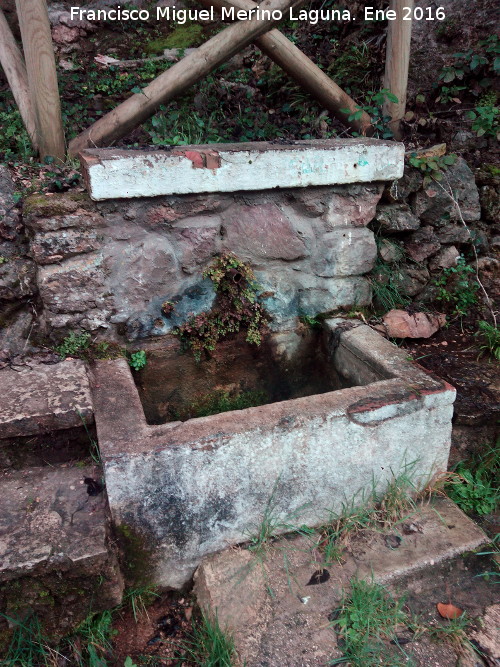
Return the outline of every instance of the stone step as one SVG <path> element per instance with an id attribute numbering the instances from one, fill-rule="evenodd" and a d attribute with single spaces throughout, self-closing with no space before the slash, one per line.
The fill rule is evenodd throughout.
<path id="1" fill-rule="evenodd" d="M 195 573 L 195 592 L 201 607 L 216 612 L 221 626 L 229 629 L 234 635 L 241 662 L 250 667 L 279 665 L 289 667 L 325 665 L 328 661 L 343 656 L 337 645 L 336 636 L 329 623 L 329 615 L 338 605 L 352 577 L 392 585 L 473 549 L 489 541 L 483 531 L 449 500 L 442 498 L 420 507 L 392 531 L 363 532 L 352 537 L 345 551 L 342 564 L 327 565 L 329 579 L 321 584 L 310 585 L 311 576 L 323 567 L 324 558 L 311 539 L 301 536 L 282 538 L 270 544 L 260 556 L 244 548 L 227 550 L 206 558 Z"/>
<path id="2" fill-rule="evenodd" d="M 81 360 L 67 360 L 54 364 L 46 364 L 30 361 L 24 365 L 17 365 L 0 369 L 0 468 L 18 468 L 60 463 L 83 458 L 89 455 L 93 430 L 93 411 L 88 378 L 85 365 Z"/>
<path id="3" fill-rule="evenodd" d="M 95 466 L 84 467 L 61 465 L 54 467 L 48 467 L 2 472 L 0 479 L 0 613 L 12 619 L 24 619 L 31 613 L 35 614 L 49 634 L 61 634 L 72 629 L 84 619 L 90 611 L 98 611 L 112 607 L 121 601 L 123 583 L 116 556 L 110 542 L 107 498 L 101 482 L 102 470 Z M 4 637 L 7 623 L 2 616 L 0 636 Z"/>

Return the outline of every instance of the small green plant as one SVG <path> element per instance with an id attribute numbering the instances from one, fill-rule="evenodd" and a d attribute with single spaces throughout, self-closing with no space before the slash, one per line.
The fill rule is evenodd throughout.
<path id="1" fill-rule="evenodd" d="M 299 318 L 300 321 L 308 327 L 312 329 L 321 329 L 322 327 L 321 319 L 316 316 L 302 315 Z"/>
<path id="2" fill-rule="evenodd" d="M 471 308 L 478 303 L 478 294 L 479 286 L 476 279 L 474 267 L 467 264 L 464 257 L 460 256 L 457 261 L 456 266 L 444 269 L 440 276 L 433 282 L 439 289 L 435 300 L 448 304 L 452 311 L 452 315 L 463 317 L 468 315 Z"/>
<path id="3" fill-rule="evenodd" d="M 257 346 L 261 344 L 263 333 L 267 330 L 268 318 L 262 305 L 258 302 L 257 287 L 252 269 L 231 253 L 225 253 L 215 259 L 211 266 L 203 274 L 203 278 L 209 278 L 213 283 L 217 294 L 215 304 L 210 312 L 204 312 L 189 319 L 186 323 L 176 329 L 172 332 L 179 336 L 184 346 L 191 349 L 196 360 L 200 362 L 203 351 L 207 353 L 214 351 L 219 340 L 242 330 L 246 330 L 246 341 Z"/>
<path id="4" fill-rule="evenodd" d="M 0 265 L 7 263 L 8 259 L 5 257 L 0 255 Z"/>
<path id="5" fill-rule="evenodd" d="M 467 112 L 467 116 L 472 122 L 472 130 L 476 133 L 478 137 L 485 136 L 495 137 L 500 140 L 500 107 L 490 104 L 485 106 L 476 106 L 474 110 Z"/>
<path id="6" fill-rule="evenodd" d="M 82 332 L 80 333 L 72 332 L 64 338 L 60 345 L 55 348 L 59 355 L 65 358 L 69 356 L 78 356 L 83 351 L 89 348 L 91 341 L 91 334 L 88 332 Z"/>
<path id="7" fill-rule="evenodd" d="M 124 662 L 124 667 L 138 667 L 136 663 L 135 664 L 130 656 L 127 656 Z"/>
<path id="8" fill-rule="evenodd" d="M 500 361 L 500 331 L 498 327 L 482 320 L 478 324 L 478 331 L 475 336 L 481 336 L 482 342 L 480 345 L 480 350 L 486 351 L 494 358 Z"/>
<path id="9" fill-rule="evenodd" d="M 448 495 L 463 511 L 474 514 L 484 515 L 495 512 L 500 503 L 500 449 L 496 447 L 486 447 L 484 452 L 468 461 L 462 462 L 456 466 L 453 480 L 445 488 Z"/>
<path id="10" fill-rule="evenodd" d="M 200 621 L 194 621 L 191 633 L 181 642 L 175 644 L 178 650 L 175 656 L 179 661 L 202 667 L 231 667 L 235 664 L 237 657 L 234 641 L 231 635 L 220 627 L 217 615 L 213 616 L 206 612 L 202 612 Z"/>
<path id="11" fill-rule="evenodd" d="M 146 352 L 143 349 L 138 351 L 130 354 L 129 360 L 129 364 L 136 372 L 142 369 L 146 366 L 147 362 Z"/>
<path id="12" fill-rule="evenodd" d="M 333 626 L 341 638 L 344 657 L 330 661 L 330 665 L 348 663 L 354 667 L 379 667 L 383 665 L 394 667 L 408 664 L 407 657 L 395 641 L 395 648 L 389 651 L 388 642 L 395 639 L 397 627 L 408 622 L 408 617 L 404 610 L 404 599 L 395 600 L 385 588 L 378 584 L 353 578 L 349 592 L 344 594 L 341 606 L 334 614 Z M 400 657 L 395 651 L 401 651 Z"/>
<path id="13" fill-rule="evenodd" d="M 424 187 L 428 185 L 431 180 L 441 181 L 443 177 L 443 171 L 445 171 L 456 162 L 457 158 L 456 154 L 432 157 L 418 157 L 416 153 L 411 153 L 409 160 L 410 164 L 424 173 Z"/>
<path id="14" fill-rule="evenodd" d="M 387 89 L 382 89 L 379 91 L 369 91 L 365 96 L 365 103 L 361 105 L 357 105 L 357 110 L 352 114 L 349 109 L 341 109 L 341 111 L 348 114 L 348 121 L 358 120 L 362 117 L 363 111 L 370 116 L 373 129 L 373 136 L 385 139 L 393 137 L 393 131 L 388 127 L 391 117 L 383 114 L 383 106 L 386 99 L 394 103 L 398 103 L 398 98 Z M 352 134 L 357 137 L 357 132 Z"/>
<path id="15" fill-rule="evenodd" d="M 461 103 L 460 96 L 463 90 L 467 90 L 467 86 L 452 85 L 454 86 L 441 86 L 440 90 L 439 95 L 436 99 L 436 103 L 448 104 L 452 102 L 457 103 L 457 104 Z"/>

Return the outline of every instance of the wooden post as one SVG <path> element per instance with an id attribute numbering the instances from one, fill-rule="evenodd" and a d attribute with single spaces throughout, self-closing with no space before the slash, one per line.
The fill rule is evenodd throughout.
<path id="1" fill-rule="evenodd" d="M 40 157 L 52 156 L 61 161 L 65 161 L 65 143 L 62 122 L 57 78 L 50 26 L 45 0 L 16 0 L 16 6 L 25 57 L 29 90 L 32 103 L 34 110 Z"/>
<path id="2" fill-rule="evenodd" d="M 291 42 L 276 28 L 254 40 L 257 47 L 276 63 L 305 90 L 318 100 L 323 107 L 334 114 L 342 123 L 362 134 L 366 134 L 371 124 L 370 117 L 365 111 L 358 120 L 348 121 L 348 116 L 358 111 L 357 105 L 351 97 L 344 91 L 297 47 Z M 249 10 L 258 6 L 253 0 L 199 0 L 204 6 L 209 7 L 213 6 L 220 11 L 224 7 L 235 7 L 239 9 Z M 347 113 L 341 111 L 341 109 L 350 109 Z"/>
<path id="3" fill-rule="evenodd" d="M 33 109 L 29 93 L 26 69 L 23 58 L 8 24 L 2 9 L 0 7 L 0 63 L 3 69 L 25 126 L 35 151 L 38 149 L 35 120 Z"/>
<path id="4" fill-rule="evenodd" d="M 396 19 L 388 22 L 385 75 L 384 80 L 384 87 L 397 97 L 398 103 L 386 100 L 383 109 L 385 115 L 391 116 L 392 120 L 389 125 L 393 132 L 396 139 L 401 139 L 400 122 L 405 113 L 411 38 L 412 20 L 403 20 L 409 10 L 409 16 L 413 17 L 414 0 L 391 0 L 390 9 L 396 11 Z"/>
<path id="5" fill-rule="evenodd" d="M 113 110 L 104 116 L 69 143 L 69 155 L 76 155 L 82 150 L 88 147 L 109 145 L 114 141 L 126 135 L 129 131 L 154 114 L 159 105 L 168 102 L 184 92 L 191 86 L 236 54 L 262 34 L 268 31 L 282 19 L 278 18 L 269 21 L 257 16 L 245 21 L 241 21 L 225 29 L 210 39 L 192 53 L 185 57 L 155 79 L 139 93 L 133 95 Z M 281 12 L 286 15 L 290 7 L 298 7 L 306 0 L 264 0 L 259 6 L 261 11 L 266 10 Z"/>

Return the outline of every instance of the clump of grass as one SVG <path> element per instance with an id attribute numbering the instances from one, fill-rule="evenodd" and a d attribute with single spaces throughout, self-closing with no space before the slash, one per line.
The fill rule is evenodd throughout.
<path id="1" fill-rule="evenodd" d="M 500 442 L 495 446 L 485 446 L 485 451 L 469 460 L 461 462 L 456 466 L 452 481 L 445 486 L 445 490 L 449 497 L 465 512 L 480 515 L 484 515 L 492 513 L 497 509 L 500 503 L 500 449 Z"/>
<path id="2" fill-rule="evenodd" d="M 377 492 L 375 481 L 373 481 L 371 491 L 358 494 L 348 502 L 343 503 L 340 513 L 332 513 L 329 521 L 320 530 L 321 536 L 319 544 L 324 556 L 325 564 L 336 562 L 342 562 L 344 550 L 351 538 L 362 530 L 385 529 L 393 528 L 399 523 L 415 513 L 418 509 L 416 500 L 417 490 L 411 479 L 411 473 L 416 461 L 405 466 L 404 470 L 398 476 L 393 475 L 384 492 Z"/>
<path id="3" fill-rule="evenodd" d="M 14 631 L 6 654 L 1 663 L 4 667 L 31 667 L 48 666 L 55 663 L 52 659 L 55 655 L 55 651 L 49 647 L 49 642 L 43 632 L 39 621 L 37 617 L 33 615 L 25 619 L 21 622 L 10 618 L 1 613 L 2 617 L 14 624 Z"/>
<path id="4" fill-rule="evenodd" d="M 397 263 L 389 264 L 378 258 L 374 267 L 369 276 L 369 280 L 372 287 L 373 297 L 374 304 L 381 309 L 384 313 L 394 309 L 402 308 L 410 304 L 411 298 L 407 295 L 403 285 L 403 275 Z"/>
<path id="5" fill-rule="evenodd" d="M 136 624 L 140 615 L 144 615 L 148 616 L 147 607 L 153 603 L 156 598 L 160 597 L 160 596 L 155 587 L 150 585 L 133 588 L 126 590 L 123 597 L 122 606 L 130 605 Z"/>
<path id="6" fill-rule="evenodd" d="M 390 650 L 387 642 L 395 639 L 397 627 L 408 622 L 407 614 L 404 610 L 404 599 L 395 600 L 385 588 L 378 584 L 352 578 L 350 592 L 345 594 L 339 609 L 334 612 L 335 619 L 332 623 L 341 640 L 341 645 L 344 656 L 329 662 L 330 666 L 348 662 L 352 667 L 379 667 L 383 665 L 394 667 L 408 664 L 406 657 L 396 641 L 394 649 Z M 394 654 L 396 650 L 401 650 L 401 656 Z"/>
<path id="7" fill-rule="evenodd" d="M 481 351 L 485 351 L 491 355 L 496 360 L 500 361 L 500 329 L 496 326 L 492 325 L 485 321 L 479 321 L 478 326 L 478 331 L 476 335 L 480 336 L 482 342 L 479 347 Z"/>
<path id="8" fill-rule="evenodd" d="M 108 610 L 100 613 L 91 613 L 77 629 L 73 635 L 67 639 L 78 667 L 108 667 L 108 660 L 112 655 L 112 638 L 116 632 L 112 627 L 113 618 L 112 611 Z"/>
<path id="9" fill-rule="evenodd" d="M 214 617 L 207 613 L 202 612 L 200 621 L 194 621 L 192 630 L 186 639 L 177 644 L 178 650 L 176 658 L 182 662 L 205 667 L 232 667 L 235 663 L 237 656 L 233 636 L 221 628 L 216 613 Z"/>

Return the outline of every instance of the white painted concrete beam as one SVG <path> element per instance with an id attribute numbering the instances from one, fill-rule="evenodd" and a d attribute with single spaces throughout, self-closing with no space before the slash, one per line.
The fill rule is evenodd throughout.
<path id="1" fill-rule="evenodd" d="M 400 143 L 368 139 L 302 141 L 284 145 L 263 142 L 172 147 L 168 149 L 141 151 L 111 149 L 86 150 L 79 156 L 90 196 L 95 200 L 209 192 L 227 192 L 330 185 L 394 180 L 403 176 L 404 158 L 404 145 Z"/>

